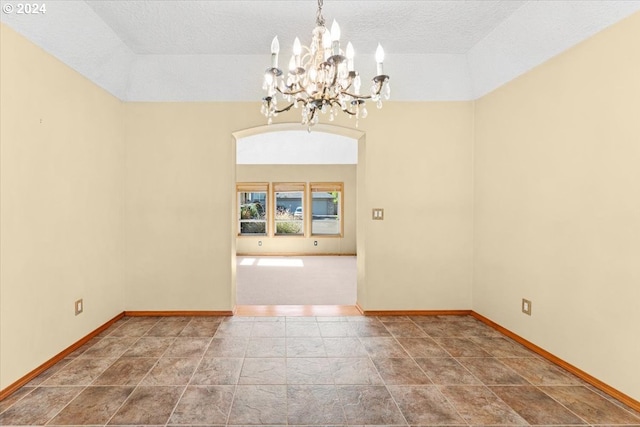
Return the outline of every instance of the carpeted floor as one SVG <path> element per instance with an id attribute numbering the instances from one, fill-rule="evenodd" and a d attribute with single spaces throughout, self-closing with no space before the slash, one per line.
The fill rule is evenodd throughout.
<path id="1" fill-rule="evenodd" d="M 357 277 L 355 256 L 314 256 L 270 257 L 251 257 L 237 256 L 237 304 L 242 305 L 354 305 L 356 301 L 356 285 Z"/>

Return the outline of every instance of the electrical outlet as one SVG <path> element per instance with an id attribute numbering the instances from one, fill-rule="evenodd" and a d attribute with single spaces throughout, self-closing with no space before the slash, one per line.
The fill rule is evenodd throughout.
<path id="1" fill-rule="evenodd" d="M 375 220 L 384 220 L 384 209 L 380 208 L 375 208 L 373 209 L 372 210 L 372 219 Z"/>
<path id="2" fill-rule="evenodd" d="M 262 241 L 258 241 L 258 246 L 262 246 Z"/>
<path id="3" fill-rule="evenodd" d="M 314 246 L 318 246 L 318 241 L 316 240 L 313 242 Z"/>
<path id="4" fill-rule="evenodd" d="M 522 301 L 522 311 L 523 313 L 528 315 L 531 316 L 531 313 L 532 305 L 531 301 L 523 298 Z"/>
<path id="5" fill-rule="evenodd" d="M 76 316 L 82 313 L 83 311 L 83 299 L 78 299 L 80 300 L 75 301 L 75 314 Z"/>

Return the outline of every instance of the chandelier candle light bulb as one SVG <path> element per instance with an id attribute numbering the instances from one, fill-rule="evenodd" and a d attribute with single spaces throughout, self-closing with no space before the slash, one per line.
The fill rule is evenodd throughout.
<path id="1" fill-rule="evenodd" d="M 334 18 L 331 28 L 332 52 L 333 55 L 339 55 L 340 53 L 340 38 L 341 34 L 339 25 Z"/>
<path id="2" fill-rule="evenodd" d="M 294 55 L 292 55 L 289 62 L 289 71 L 292 73 L 294 73 L 297 68 L 296 63 L 296 56 Z"/>
<path id="3" fill-rule="evenodd" d="M 272 68 L 278 68 L 278 62 L 279 46 L 279 42 L 277 37 L 276 35 L 272 41 L 271 47 L 272 61 Z"/>
<path id="4" fill-rule="evenodd" d="M 346 50 L 347 64 L 348 71 L 350 72 L 354 71 L 354 50 L 353 45 L 349 42 L 348 42 Z"/>
<path id="5" fill-rule="evenodd" d="M 384 51 L 379 43 L 376 52 L 377 74 L 372 80 L 371 95 L 360 95 L 361 80 L 359 73 L 355 70 L 354 61 L 355 54 L 353 46 L 350 41 L 343 51 L 340 47 L 341 29 L 334 19 L 330 32 L 326 27 L 322 12 L 323 0 L 318 0 L 318 9 L 316 17 L 316 26 L 313 31 L 311 43 L 304 47 L 297 36 L 293 42 L 293 54 L 289 62 L 289 69 L 286 76 L 278 67 L 279 43 L 277 36 L 273 38 L 271 45 L 271 67 L 265 71 L 264 84 L 266 95 L 263 99 L 261 112 L 267 117 L 269 123 L 279 114 L 301 106 L 302 122 L 310 130 L 311 126 L 319 122 L 319 115 L 328 112 L 331 121 L 341 111 L 349 116 L 355 116 L 358 125 L 357 119 L 366 117 L 367 113 L 365 102 L 370 99 L 376 102 L 379 109 L 382 105 L 382 98 L 389 99 L 389 76 L 383 74 Z M 282 108 L 278 108 L 278 97 L 290 104 Z"/>
<path id="6" fill-rule="evenodd" d="M 301 43 L 298 37 L 296 37 L 294 41 L 293 48 L 293 53 L 295 58 L 295 62 L 296 68 L 301 66 L 300 65 L 300 57 L 302 50 Z"/>
<path id="7" fill-rule="evenodd" d="M 383 67 L 384 55 L 384 51 L 381 45 L 379 43 L 377 48 L 375 56 L 377 64 L 377 75 L 379 76 L 383 75 Z"/>
<path id="8" fill-rule="evenodd" d="M 326 62 L 331 55 L 331 46 L 332 44 L 331 35 L 329 31 L 324 31 L 322 34 L 322 45 L 324 52 L 324 58 Z"/>

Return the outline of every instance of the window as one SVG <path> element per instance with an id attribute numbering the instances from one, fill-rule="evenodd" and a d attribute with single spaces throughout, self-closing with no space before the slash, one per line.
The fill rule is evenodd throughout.
<path id="1" fill-rule="evenodd" d="M 343 237 L 343 222 L 344 211 L 343 204 L 343 183 L 236 183 L 237 197 L 237 236 L 313 236 Z"/>
<path id="2" fill-rule="evenodd" d="M 311 230 L 312 235 L 342 236 L 342 209 L 343 183 L 310 183 L 311 201 L 311 215 L 312 217 Z"/>
<path id="3" fill-rule="evenodd" d="M 270 186 L 266 183 L 248 183 L 237 185 L 238 211 L 238 235 L 267 235 L 268 190 Z"/>
<path id="4" fill-rule="evenodd" d="M 305 187 L 305 183 L 276 183 L 274 186 L 274 193 L 275 211 L 274 215 L 275 235 L 304 235 L 304 213 Z"/>

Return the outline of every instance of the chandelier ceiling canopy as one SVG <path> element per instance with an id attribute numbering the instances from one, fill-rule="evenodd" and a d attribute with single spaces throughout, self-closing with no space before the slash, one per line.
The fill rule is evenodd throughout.
<path id="1" fill-rule="evenodd" d="M 316 26 L 312 33 L 312 39 L 309 46 L 303 46 L 296 36 L 293 45 L 293 53 L 288 63 L 288 68 L 285 73 L 279 67 L 280 44 L 276 35 L 271 44 L 271 66 L 265 70 L 263 89 L 267 92 L 262 104 L 262 113 L 268 118 L 268 123 L 272 123 L 272 118 L 293 108 L 301 110 L 302 124 L 309 128 L 319 122 L 319 114 L 328 114 L 330 122 L 342 112 L 357 120 L 367 116 L 366 100 L 375 101 L 378 108 L 382 108 L 382 99 L 390 99 L 389 76 L 383 73 L 384 51 L 379 43 L 374 57 L 377 64 L 376 75 L 373 79 L 369 94 L 361 95 L 361 78 L 354 66 L 354 46 L 349 42 L 343 50 L 340 41 L 340 27 L 334 19 L 330 32 L 325 26 L 325 20 L 322 14 L 323 0 L 318 0 L 318 8 L 316 16 Z M 279 108 L 278 98 L 287 105 Z"/>

